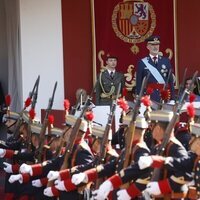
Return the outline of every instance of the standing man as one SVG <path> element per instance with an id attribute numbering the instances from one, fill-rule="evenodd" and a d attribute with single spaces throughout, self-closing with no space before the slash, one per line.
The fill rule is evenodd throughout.
<path id="1" fill-rule="evenodd" d="M 97 84 L 96 91 L 96 105 L 110 105 L 112 104 L 112 100 L 116 98 L 117 91 L 119 83 L 121 83 L 121 92 L 122 90 L 122 89 L 125 85 L 125 79 L 123 74 L 119 72 L 116 71 L 117 61 L 117 57 L 115 56 L 111 56 L 111 55 L 107 57 L 106 64 L 107 64 L 106 69 L 102 72 L 100 72 L 98 79 L 99 80 Z"/>
<path id="2" fill-rule="evenodd" d="M 138 62 L 136 76 L 136 90 L 137 94 L 139 94 L 143 79 L 148 73 L 150 70 L 150 76 L 148 80 L 147 88 L 151 88 L 153 89 L 153 93 L 151 95 L 151 99 L 155 101 L 160 102 L 160 92 L 163 88 L 163 87 L 167 80 L 169 71 L 172 67 L 171 66 L 170 60 L 166 57 L 160 56 L 159 53 L 160 44 L 160 40 L 159 36 L 151 36 L 147 39 L 146 40 L 147 44 L 147 48 L 149 51 L 149 55 Z M 169 81 L 167 87 L 170 91 L 171 95 L 171 99 L 174 99 L 174 83 L 172 73 L 169 78 Z"/>

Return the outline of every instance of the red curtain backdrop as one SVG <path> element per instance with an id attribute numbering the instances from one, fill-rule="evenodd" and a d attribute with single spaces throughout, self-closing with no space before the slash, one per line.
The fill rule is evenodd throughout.
<path id="1" fill-rule="evenodd" d="M 134 70 L 136 70 L 136 65 L 138 60 L 148 54 L 148 50 L 146 48 L 146 43 L 144 42 L 139 43 L 135 44 L 139 47 L 139 52 L 135 55 L 130 49 L 133 45 L 122 40 L 117 36 L 113 29 L 112 24 L 112 17 L 114 8 L 119 4 L 121 5 L 128 2 L 118 0 L 94 0 L 95 33 L 96 39 L 96 55 L 97 53 L 96 60 L 97 66 L 96 70 L 98 74 L 100 70 L 100 62 L 98 58 L 98 52 L 102 50 L 105 51 L 105 55 L 103 56 L 104 62 L 106 54 L 114 54 L 119 57 L 118 64 L 118 70 L 126 73 L 129 65 L 133 65 L 135 66 Z M 174 19 L 173 4 L 173 0 L 149 0 L 143 2 L 148 2 L 152 6 L 156 16 L 156 26 L 152 34 L 155 35 L 159 35 L 161 38 L 161 47 L 160 51 L 162 51 L 165 56 L 169 56 L 165 52 L 166 49 L 169 48 L 174 52 Z M 175 53 L 171 60 L 175 73 Z M 149 30 L 152 21 L 149 15 L 149 22 L 147 22 L 147 30 Z M 133 4 L 136 2 L 142 2 L 140 1 L 128 1 Z M 117 19 L 117 24 L 120 21 Z"/>

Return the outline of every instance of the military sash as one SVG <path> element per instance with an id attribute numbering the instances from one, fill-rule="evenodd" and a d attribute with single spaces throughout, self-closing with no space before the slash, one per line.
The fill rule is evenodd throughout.
<path id="1" fill-rule="evenodd" d="M 163 78 L 159 72 L 154 66 L 149 63 L 147 57 L 143 58 L 142 60 L 145 65 L 149 70 L 154 78 L 156 79 L 158 83 L 163 84 L 165 84 L 165 82 Z"/>

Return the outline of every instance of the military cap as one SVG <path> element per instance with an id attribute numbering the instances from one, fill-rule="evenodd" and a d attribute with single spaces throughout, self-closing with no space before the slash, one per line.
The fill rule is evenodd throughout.
<path id="1" fill-rule="evenodd" d="M 55 128 L 55 127 L 51 129 L 51 135 L 57 137 L 58 137 L 62 136 L 63 132 L 63 130 L 58 128 Z"/>
<path id="2" fill-rule="evenodd" d="M 108 58 L 113 58 L 118 60 L 118 57 L 112 53 L 108 53 L 106 57 L 106 60 L 110 59 Z"/>
<path id="3" fill-rule="evenodd" d="M 5 119 L 19 120 L 17 119 L 20 117 L 19 113 L 15 112 L 10 112 L 10 113 L 5 115 Z"/>
<path id="4" fill-rule="evenodd" d="M 150 112 L 149 116 L 151 121 L 167 122 L 170 122 L 172 118 L 174 113 L 172 111 L 164 110 L 158 110 Z"/>
<path id="5" fill-rule="evenodd" d="M 145 40 L 147 43 L 148 44 L 160 44 L 160 37 L 158 36 L 152 36 L 154 35 L 151 36 Z"/>
<path id="6" fill-rule="evenodd" d="M 137 116 L 136 121 L 136 127 L 138 128 L 142 128 L 143 129 L 148 128 L 148 124 L 144 117 L 140 116 Z M 127 115 L 123 117 L 123 124 L 129 125 L 131 120 L 131 116 L 129 115 Z"/>
<path id="7" fill-rule="evenodd" d="M 31 126 L 31 132 L 39 135 L 41 131 L 42 127 L 42 124 L 36 123 L 32 123 Z"/>
<path id="8" fill-rule="evenodd" d="M 76 122 L 77 119 L 78 118 L 73 115 L 67 115 L 66 120 L 66 125 L 72 126 L 73 127 Z M 80 130 L 84 132 L 88 131 L 87 130 L 87 121 L 82 119 L 81 125 L 80 126 Z"/>
<path id="9" fill-rule="evenodd" d="M 198 123 L 194 123 L 192 124 L 191 122 L 190 127 L 190 131 L 192 135 L 193 133 L 196 137 L 200 137 L 200 124 Z"/>

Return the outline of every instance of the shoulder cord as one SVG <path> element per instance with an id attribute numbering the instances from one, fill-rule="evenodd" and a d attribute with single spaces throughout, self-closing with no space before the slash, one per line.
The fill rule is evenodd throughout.
<path id="1" fill-rule="evenodd" d="M 106 93 L 102 84 L 101 75 L 102 77 L 102 71 L 99 76 L 100 85 L 102 89 L 103 93 L 103 97 L 107 97 L 113 94 L 115 90 L 115 86 L 111 86 L 111 88 L 109 92 L 107 93 Z"/>

